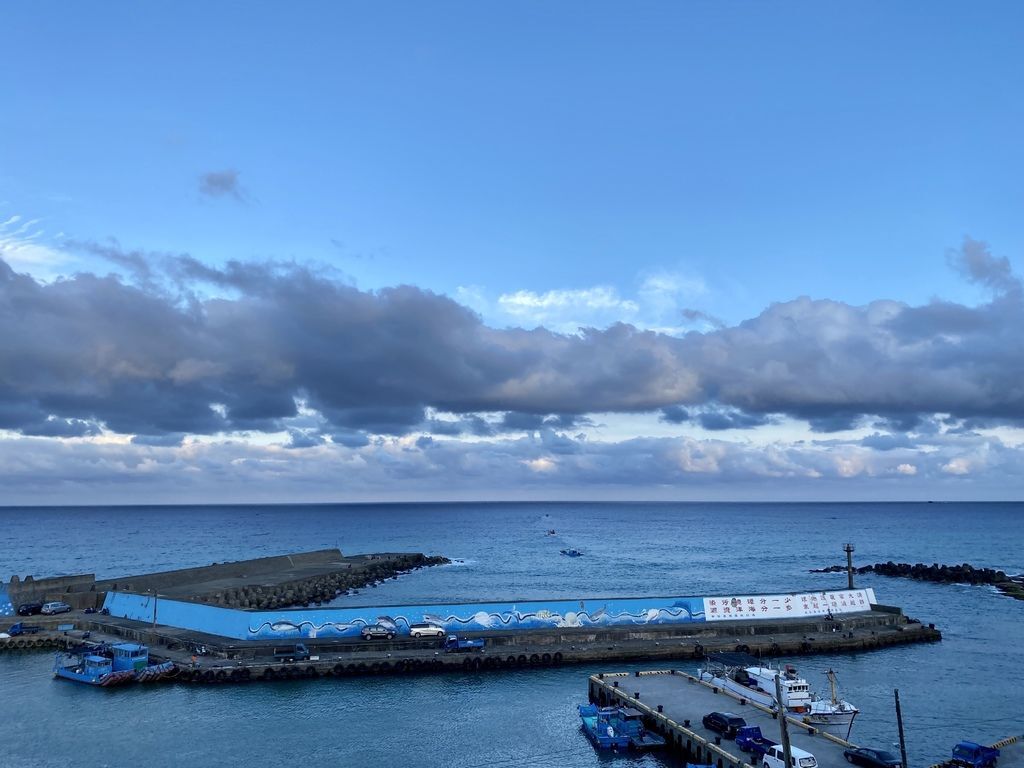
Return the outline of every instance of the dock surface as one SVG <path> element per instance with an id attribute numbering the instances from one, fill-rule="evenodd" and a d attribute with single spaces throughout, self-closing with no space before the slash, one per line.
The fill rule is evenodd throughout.
<path id="1" fill-rule="evenodd" d="M 735 742 L 703 727 L 702 716 L 714 711 L 730 712 L 743 717 L 749 725 L 757 725 L 767 738 L 780 742 L 780 723 L 776 716 L 765 708 L 749 702 L 741 704 L 741 699 L 724 690 L 700 681 L 694 676 L 673 670 L 651 672 L 606 674 L 590 677 L 589 697 L 598 704 L 631 706 L 647 714 L 647 725 L 661 734 L 672 747 L 682 752 L 689 762 L 735 768 L 749 766 L 754 759 L 751 754 L 741 751 Z M 791 744 L 814 755 L 820 768 L 840 768 L 847 765 L 842 751 L 855 745 L 789 717 L 788 721 Z"/>

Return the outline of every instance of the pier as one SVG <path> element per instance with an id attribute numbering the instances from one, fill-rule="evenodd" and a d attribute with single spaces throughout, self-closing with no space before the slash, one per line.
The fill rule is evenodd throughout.
<path id="1" fill-rule="evenodd" d="M 735 743 L 702 726 L 702 717 L 712 711 L 731 712 L 743 717 L 747 724 L 759 726 L 766 737 L 780 742 L 779 715 L 767 708 L 736 696 L 730 692 L 701 681 L 692 675 L 670 669 L 650 672 L 599 674 L 589 678 L 589 696 L 592 701 L 603 706 L 629 706 L 644 713 L 646 726 L 664 737 L 670 748 L 682 754 L 688 762 L 720 768 L 749 768 L 753 759 L 750 754 L 742 752 Z M 791 744 L 814 755 L 820 768 L 839 768 L 847 764 L 842 751 L 856 745 L 808 725 L 793 717 L 787 717 Z"/>
<path id="2" fill-rule="evenodd" d="M 0 639 L 0 650 L 23 651 L 89 643 L 132 641 L 148 644 L 154 659 L 174 661 L 178 682 L 211 683 L 359 675 L 520 669 L 599 662 L 699 660 L 712 651 L 737 651 L 767 658 L 785 655 L 866 651 L 909 643 L 941 640 L 939 629 L 904 615 L 899 608 L 877 603 L 872 590 L 766 595 L 560 599 L 429 605 L 331 607 L 323 604 L 358 583 L 367 588 L 415 569 L 447 561 L 410 552 L 347 556 L 336 550 L 324 550 L 99 581 L 89 575 L 9 582 L 10 606 L 26 599 L 64 600 L 75 610 L 56 616 L 0 616 L 0 633 L 19 621 L 41 628 L 39 633 Z M 482 651 L 446 653 L 440 640 L 411 638 L 408 629 L 414 622 L 431 622 L 446 633 L 485 641 Z M 393 638 L 363 640 L 361 627 L 388 621 Z M 283 662 L 274 650 L 302 643 L 309 658 Z M 282 603 L 308 607 L 283 609 Z"/>

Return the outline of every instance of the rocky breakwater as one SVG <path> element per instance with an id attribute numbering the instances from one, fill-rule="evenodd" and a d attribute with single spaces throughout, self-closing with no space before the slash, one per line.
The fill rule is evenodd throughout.
<path id="1" fill-rule="evenodd" d="M 955 583 L 994 586 L 1006 595 L 1024 601 L 1024 575 L 1008 575 L 1004 571 L 985 567 L 976 567 L 968 563 L 954 565 L 918 563 L 914 564 L 889 561 L 860 567 L 854 569 L 857 574 L 874 573 L 886 576 L 909 578 L 940 583 Z M 821 569 L 811 569 L 811 573 L 838 573 L 846 571 L 846 566 L 836 565 Z"/>
<path id="2" fill-rule="evenodd" d="M 215 605 L 240 609 L 269 610 L 320 605 L 350 591 L 374 586 L 383 581 L 426 567 L 451 563 L 447 557 L 410 554 L 369 556 L 361 562 L 343 564 L 339 569 L 331 572 L 269 586 L 254 585 L 228 589 L 208 594 L 195 596 L 197 600 Z"/>

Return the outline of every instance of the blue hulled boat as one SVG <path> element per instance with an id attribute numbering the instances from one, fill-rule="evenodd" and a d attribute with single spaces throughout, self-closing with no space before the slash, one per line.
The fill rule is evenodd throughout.
<path id="1" fill-rule="evenodd" d="M 148 648 L 144 645 L 132 643 L 119 643 L 111 645 L 103 645 L 71 652 L 58 653 L 55 660 L 53 671 L 55 677 L 95 686 L 108 687 L 137 681 L 146 682 L 157 680 L 172 674 L 177 668 L 171 660 L 154 666 L 149 664 Z"/>
<path id="2" fill-rule="evenodd" d="M 617 751 L 631 748 L 640 750 L 662 746 L 666 743 L 660 735 L 647 731 L 643 724 L 643 713 L 633 708 L 613 707 L 601 707 L 591 704 L 578 706 L 583 729 L 587 736 L 597 748 Z"/>
<path id="3" fill-rule="evenodd" d="M 85 684 L 104 687 L 126 684 L 135 681 L 135 671 L 128 669 L 114 671 L 112 658 L 92 653 L 59 653 L 56 657 L 53 672 L 55 677 L 61 678 Z"/>

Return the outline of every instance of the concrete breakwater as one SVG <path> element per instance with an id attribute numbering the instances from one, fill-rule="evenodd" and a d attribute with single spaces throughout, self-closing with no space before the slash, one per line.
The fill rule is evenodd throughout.
<path id="1" fill-rule="evenodd" d="M 610 628 L 600 630 L 569 628 L 545 631 L 509 630 L 471 633 L 486 642 L 482 653 L 445 653 L 434 640 L 398 639 L 375 642 L 304 639 L 310 658 L 291 662 L 274 659 L 274 651 L 281 643 L 242 642 L 95 614 L 73 617 L 77 630 L 69 633 L 54 632 L 57 618 L 46 617 L 40 622 L 47 627 L 40 634 L 0 640 L 0 650 L 25 652 L 81 645 L 83 631 L 90 631 L 89 642 L 143 642 L 150 646 L 152 661 L 172 660 L 178 667 L 170 681 L 202 684 L 359 676 L 363 675 L 528 670 L 560 665 L 616 661 L 697 660 L 714 651 L 741 651 L 764 657 L 870 651 L 903 644 L 938 641 L 942 636 L 934 627 L 909 619 L 894 609 L 880 609 L 831 621 L 824 620 L 736 621 L 685 627 Z"/>
<path id="2" fill-rule="evenodd" d="M 98 580 L 91 573 L 45 578 L 13 576 L 5 588 L 10 603 L 15 607 L 22 603 L 61 600 L 78 609 L 101 608 L 107 592 L 126 591 L 242 609 L 274 609 L 307 606 L 330 601 L 340 594 L 365 588 L 420 568 L 449 563 L 447 558 L 416 553 L 382 553 L 345 556 L 337 549 L 327 549 L 190 568 Z"/>
<path id="3" fill-rule="evenodd" d="M 1004 571 L 985 567 L 976 567 L 968 563 L 949 565 L 944 564 L 900 563 L 889 561 L 853 568 L 854 572 L 858 574 L 872 573 L 892 577 L 910 578 L 940 583 L 955 583 L 994 586 L 1006 595 L 1024 601 L 1024 575 L 1008 575 Z M 838 573 L 847 571 L 847 566 L 835 565 L 820 569 L 812 569 L 810 573 Z"/>
<path id="4" fill-rule="evenodd" d="M 374 586 L 380 582 L 406 574 L 423 567 L 450 563 L 449 558 L 416 554 L 378 555 L 366 556 L 365 562 L 347 563 L 341 564 L 339 568 L 316 576 L 304 577 L 265 587 L 260 585 L 234 587 L 200 596 L 198 600 L 226 607 L 261 610 L 311 606 L 325 603 L 346 592 Z"/>

